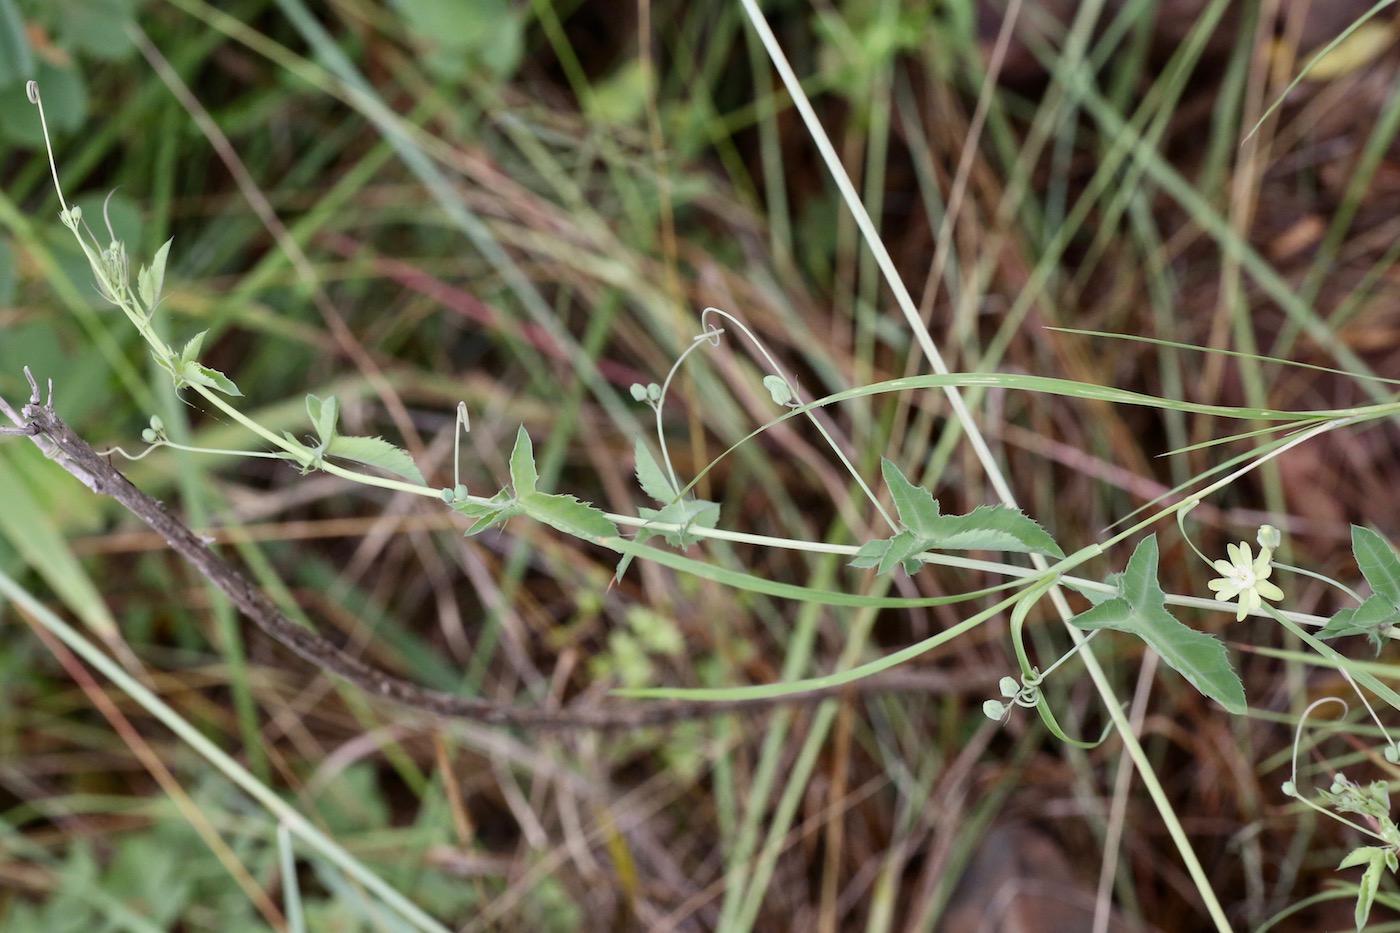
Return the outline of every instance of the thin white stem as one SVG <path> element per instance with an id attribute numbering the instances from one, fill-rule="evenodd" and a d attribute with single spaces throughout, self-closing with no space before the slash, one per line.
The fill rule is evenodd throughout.
<path id="1" fill-rule="evenodd" d="M 64 212 L 67 213 L 69 209 L 62 191 L 55 160 L 38 83 L 31 79 L 26 86 L 26 91 L 29 101 L 37 107 L 40 115 L 42 132 L 45 140 L 46 149 L 56 192 Z"/>
<path id="2" fill-rule="evenodd" d="M 802 413 L 816 429 L 891 529 L 898 532 L 900 526 L 890 515 L 823 424 L 817 418 L 813 409 L 808 408 Z M 701 314 L 702 325 L 710 332 L 707 318 L 712 314 L 722 316 L 742 332 L 760 353 L 772 372 L 784 380 L 793 396 L 791 408 L 804 408 L 798 389 L 787 377 L 782 375 L 781 368 L 761 340 L 741 321 L 732 315 L 718 308 L 708 307 Z M 713 333 L 724 333 L 721 329 L 715 328 Z"/>

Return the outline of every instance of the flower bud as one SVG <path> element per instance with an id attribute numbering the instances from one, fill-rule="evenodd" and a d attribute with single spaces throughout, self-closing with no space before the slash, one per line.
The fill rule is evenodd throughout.
<path id="1" fill-rule="evenodd" d="M 1276 550 L 1281 542 L 1281 534 L 1277 528 L 1271 525 L 1266 524 L 1259 527 L 1258 531 L 1257 540 L 1260 547 L 1271 550 Z"/>

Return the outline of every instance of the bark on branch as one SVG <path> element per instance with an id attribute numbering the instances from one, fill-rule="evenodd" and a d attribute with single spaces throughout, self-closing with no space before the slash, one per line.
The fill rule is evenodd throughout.
<path id="1" fill-rule="evenodd" d="M 782 705 L 809 704 L 843 694 L 907 691 L 929 692 L 954 686 L 938 674 L 891 672 L 856 683 L 784 697 L 715 702 L 679 701 L 624 702 L 604 707 L 542 709 L 461 696 L 426 688 L 385 672 L 345 652 L 324 637 L 290 620 L 254 583 L 213 551 L 206 542 L 102 458 L 54 412 L 50 382 L 48 400 L 42 400 L 36 381 L 25 368 L 32 390 L 31 398 L 18 414 L 1 398 L 0 407 L 18 426 L 0 429 L 0 434 L 28 436 L 52 459 L 95 493 L 113 498 L 164 538 L 171 548 L 230 599 L 258 628 L 317 668 L 338 675 L 366 693 L 386 698 L 407 708 L 430 715 L 519 728 L 613 730 L 665 724 L 737 712 L 763 711 Z"/>

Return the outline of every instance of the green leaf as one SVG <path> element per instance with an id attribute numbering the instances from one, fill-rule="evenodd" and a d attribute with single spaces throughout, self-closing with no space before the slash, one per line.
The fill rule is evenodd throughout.
<path id="1" fill-rule="evenodd" d="M 338 398 L 334 394 L 324 399 L 309 393 L 306 397 L 306 408 L 309 417 L 323 445 L 327 445 L 336 438 L 339 412 Z"/>
<path id="2" fill-rule="evenodd" d="M 637 530 L 632 540 L 639 544 L 659 534 L 673 547 L 687 547 L 701 539 L 688 530 L 692 527 L 715 528 L 720 516 L 719 504 L 708 500 L 684 499 L 670 504 L 659 510 L 638 508 L 639 515 L 649 522 L 681 526 L 680 530 L 656 530 L 646 526 Z M 614 578 L 620 583 L 634 555 L 626 552 L 620 560 Z"/>
<path id="3" fill-rule="evenodd" d="M 423 64 L 442 80 L 456 81 L 482 73 L 494 78 L 507 78 L 517 70 L 524 54 L 525 13 L 518 5 L 505 0 L 475 0 L 466 4 L 460 0 L 395 0 L 394 6 L 399 10 L 419 47 Z"/>
<path id="4" fill-rule="evenodd" d="M 181 361 L 187 363 L 197 361 L 204 340 L 209 330 L 205 330 L 198 333 L 186 343 L 180 354 Z"/>
<path id="5" fill-rule="evenodd" d="M 1353 524 L 1352 529 L 1353 551 L 1359 568 L 1375 593 L 1387 599 L 1393 606 L 1400 607 L 1400 560 L 1386 540 L 1370 529 Z"/>
<path id="6" fill-rule="evenodd" d="M 590 119 L 600 123 L 620 126 L 634 124 L 644 115 L 647 100 L 651 89 L 648 82 L 649 74 L 638 59 L 633 58 L 625 61 L 608 77 L 594 84 L 584 99 L 585 110 Z"/>
<path id="7" fill-rule="evenodd" d="M 538 475 L 534 459 L 532 441 L 522 424 L 518 430 L 516 441 L 510 457 L 510 466 L 511 482 L 517 497 L 534 492 L 538 481 Z"/>
<path id="8" fill-rule="evenodd" d="M 134 23 L 134 3 L 129 0 L 87 0 L 61 4 L 64 13 L 54 19 L 62 34 L 64 47 L 76 47 L 98 58 L 113 61 L 128 57 L 136 48 L 128 30 Z"/>
<path id="9" fill-rule="evenodd" d="M 918 569 L 917 555 L 928 550 L 989 550 L 1026 553 L 1044 553 L 1061 559 L 1064 553 L 1043 528 L 1020 511 L 1003 505 L 978 507 L 966 515 L 942 515 L 939 503 L 929 491 L 910 482 L 894 463 L 882 457 L 882 473 L 889 488 L 903 528 L 890 538 L 869 542 L 860 548 L 850 564 L 856 567 L 875 567 L 881 575 L 902 564 L 909 574 Z"/>
<path id="10" fill-rule="evenodd" d="M 680 493 L 674 487 L 665 471 L 660 467 L 644 441 L 639 438 L 635 444 L 635 470 L 638 481 L 643 491 L 652 498 L 664 504 L 670 504 L 679 498 Z"/>
<path id="11" fill-rule="evenodd" d="M 379 468 L 421 485 L 425 484 L 425 480 L 410 456 L 403 450 L 378 437 L 334 436 L 324 447 L 324 454 Z M 323 417 L 327 406 L 322 406 Z"/>
<path id="12" fill-rule="evenodd" d="M 901 522 L 905 527 L 918 531 L 926 529 L 940 517 L 941 507 L 929 491 L 910 482 L 893 462 L 882 456 L 881 461 L 882 474 L 890 491 Z"/>
<path id="13" fill-rule="evenodd" d="M 485 503 L 467 501 L 457 502 L 452 505 L 453 510 L 476 521 L 466 532 L 466 536 L 473 536 L 524 512 L 524 508 L 507 489 L 503 489 Z"/>
<path id="14" fill-rule="evenodd" d="M 197 359 L 208 331 L 204 330 L 197 334 L 186 343 L 180 353 L 179 366 L 176 376 L 177 388 L 187 384 L 202 385 L 216 390 L 230 396 L 242 396 L 235 384 L 222 373 L 199 363 Z"/>
<path id="15" fill-rule="evenodd" d="M 1373 846 L 1358 848 L 1349 853 L 1338 866 L 1338 870 L 1365 865 L 1366 868 L 1357 886 L 1358 890 L 1355 917 L 1357 929 L 1364 928 L 1378 891 L 1383 872 L 1386 867 L 1386 849 L 1382 847 Z"/>
<path id="16" fill-rule="evenodd" d="M 693 525 L 705 528 L 716 528 L 720 513 L 719 505 L 711 500 L 683 499 L 664 470 L 659 465 L 644 442 L 639 439 L 635 445 L 636 476 L 643 490 L 654 499 L 664 504 L 662 509 L 639 508 L 639 515 L 650 522 L 681 526 L 681 530 L 654 531 L 644 527 L 636 533 L 634 540 L 640 543 L 657 534 L 661 534 L 670 545 L 677 547 L 688 546 L 700 539 L 686 530 Z M 620 580 L 631 559 L 630 555 L 624 555 L 619 565 L 616 578 Z"/>
<path id="17" fill-rule="evenodd" d="M 1337 612 L 1316 635 L 1324 640 L 1351 635 L 1364 635 L 1378 654 L 1384 644 L 1384 638 L 1391 626 L 1400 624 L 1400 610 L 1386 598 L 1378 594 L 1374 594 L 1358 607 L 1346 608 Z"/>
<path id="18" fill-rule="evenodd" d="M 220 372 L 193 361 L 186 361 L 182 366 L 179 377 L 180 384 L 193 384 L 202 385 L 233 397 L 242 395 L 234 383 Z"/>
<path id="19" fill-rule="evenodd" d="M 70 63 L 62 66 L 41 58 L 31 63 L 16 83 L 6 85 L 0 95 L 0 137 L 7 141 L 42 149 L 44 140 L 38 108 L 30 103 L 25 92 L 24 80 L 36 79 L 40 86 L 48 126 L 55 139 L 81 128 L 87 116 L 87 96 L 81 71 Z M 7 55 L 8 50 L 0 50 L 0 57 Z"/>
<path id="20" fill-rule="evenodd" d="M 306 475 L 314 470 L 319 470 L 324 468 L 325 445 L 319 444 L 313 447 L 286 431 L 282 431 L 282 437 L 292 448 L 279 454 L 295 461 L 302 475 Z"/>
<path id="21" fill-rule="evenodd" d="M 153 312 L 160 300 L 163 289 L 163 283 L 168 256 L 173 238 L 166 241 L 156 252 L 150 265 L 141 267 L 138 273 L 138 294 L 148 313 Z"/>
<path id="22" fill-rule="evenodd" d="M 24 19 L 12 0 L 0 0 L 0 85 L 8 93 L 18 90 L 24 81 L 35 77 L 35 62 L 26 32 Z"/>
<path id="23" fill-rule="evenodd" d="M 658 533 L 670 544 L 676 547 L 686 547 L 698 541 L 700 537 L 688 532 L 689 527 L 715 528 L 720 515 L 719 503 L 707 500 L 687 499 L 672 503 L 659 510 L 644 508 L 638 510 L 640 517 L 656 523 L 682 526 L 680 531 L 665 530 L 657 531 L 644 527 L 638 530 L 635 540 L 640 542 Z"/>
<path id="24" fill-rule="evenodd" d="M 928 548 L 923 545 L 923 539 L 906 529 L 889 538 L 868 542 L 859 549 L 850 563 L 853 567 L 876 567 L 878 575 L 888 573 L 896 566 L 902 565 L 907 574 L 914 574 L 922 564 L 915 556 Z"/>
<path id="25" fill-rule="evenodd" d="M 1138 545 L 1124 573 L 1111 575 L 1107 582 L 1118 587 L 1120 595 L 1102 602 L 1072 619 L 1071 624 L 1086 630 L 1106 628 L 1137 635 L 1204 695 L 1215 700 L 1230 713 L 1243 714 L 1247 708 L 1243 685 L 1231 665 L 1223 642 L 1211 635 L 1191 629 L 1174 618 L 1165 606 L 1165 594 L 1158 581 L 1159 555 L 1156 536 L 1152 535 Z"/>
<path id="26" fill-rule="evenodd" d="M 572 536 L 596 542 L 602 539 L 618 536 L 617 528 L 599 509 L 572 496 L 529 492 L 517 497 L 526 514 Z"/>
<path id="27" fill-rule="evenodd" d="M 1400 623 L 1400 560 L 1386 540 L 1374 531 L 1354 524 L 1352 530 L 1353 552 L 1359 568 L 1373 590 L 1373 595 L 1359 606 L 1339 610 L 1317 634 L 1322 640 L 1350 635 L 1363 634 L 1379 654 L 1390 627 Z"/>
<path id="28" fill-rule="evenodd" d="M 947 550 L 995 550 L 1011 552 L 1046 554 L 1058 558 L 1064 557 L 1063 551 L 1042 527 L 1019 510 L 1002 505 L 976 507 L 970 514 L 945 516 L 938 522 L 937 533 L 932 538 L 935 547 Z"/>

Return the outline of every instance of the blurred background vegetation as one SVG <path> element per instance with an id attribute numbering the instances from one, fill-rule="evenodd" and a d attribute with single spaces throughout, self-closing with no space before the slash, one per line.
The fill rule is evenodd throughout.
<path id="1" fill-rule="evenodd" d="M 472 412 L 461 477 L 474 494 L 500 489 L 517 425 L 535 436 L 543 485 L 624 513 L 652 505 L 632 480 L 632 445 L 651 425 L 627 386 L 661 380 L 712 304 L 744 319 L 810 397 L 922 370 L 920 355 L 737 1 L 283 0 L 0 0 L 0 395 L 24 400 L 23 366 L 54 380 L 59 411 L 97 447 L 128 445 L 156 413 L 176 437 L 213 448 L 258 449 L 254 439 L 182 401 L 98 295 L 58 212 L 26 79 L 41 81 L 63 185 L 91 221 L 107 212 L 137 262 L 174 236 L 160 327 L 177 342 L 208 328 L 205 361 L 234 378 L 264 425 L 304 434 L 303 394 L 340 395 L 349 431 L 402 442 L 434 483 L 450 483 L 453 411 L 463 398 Z M 900 692 L 631 733 L 529 735 L 414 719 L 320 676 L 242 623 L 227 603 L 112 503 L 89 495 L 24 441 L 0 444 L 0 565 L 90 632 L 126 641 L 165 700 L 449 928 L 472 930 L 1091 930 L 1102 863 L 1109 860 L 1114 930 L 1204 930 L 1204 914 L 1151 802 L 1121 775 L 1116 741 L 1084 753 L 1049 740 L 1032 715 L 990 724 L 979 709 L 1015 664 L 1001 619 L 905 668 Z M 1387 11 L 1275 103 L 1312 53 L 1365 13 L 1369 3 L 1181 0 L 780 2 L 764 8 L 953 370 L 1037 373 L 1204 402 L 1314 408 L 1372 401 L 1375 383 L 1156 345 L 1061 334 L 1047 325 L 1111 331 L 1396 376 L 1399 357 L 1400 57 Z M 376 663 L 426 685 L 534 705 L 603 701 L 616 685 L 734 685 L 813 675 L 906 645 L 964 617 L 957 607 L 879 613 L 770 599 L 638 562 L 613 585 L 614 555 L 521 521 L 471 540 L 448 510 L 262 461 L 162 451 L 123 470 L 241 561 L 290 615 L 311 620 Z M 271 819 L 118 691 L 82 677 L 11 607 L 0 622 L 0 926 L 7 930 L 237 930 L 286 925 Z M 1245 930 L 1316 897 L 1273 930 L 1345 929 L 1351 906 L 1325 897 L 1349 841 L 1281 796 L 1297 712 L 1340 682 L 1283 654 L 1292 646 L 1265 623 L 1197 613 L 1190 623 L 1226 637 L 1240 664 L 1253 714 L 1233 720 L 1127 639 L 1095 643 L 1235 925 Z M 1100 539 L 1103 528 L 1245 446 L 1158 455 L 1232 430 L 1209 420 L 997 392 L 969 397 L 1026 510 L 1070 550 Z M 1303 448 L 1193 512 L 1192 530 L 1209 552 L 1269 521 L 1284 529 L 1289 561 L 1350 580 L 1347 522 L 1400 534 L 1400 434 L 1386 425 Z M 880 535 L 876 517 L 811 429 L 789 421 L 723 459 L 696 491 L 723 504 L 722 528 L 852 545 Z M 888 455 L 959 512 L 994 499 L 938 394 L 850 402 L 822 416 L 868 480 Z M 774 412 L 751 348 L 735 337 L 690 359 L 668 398 L 665 427 L 680 474 L 689 478 Z M 690 554 L 776 580 L 874 594 L 892 585 L 826 556 L 710 541 Z M 298 864 L 310 930 L 399 929 L 362 891 L 311 856 Z M 1100 702 L 1073 662 L 1046 689 L 1063 723 L 1082 736 L 1102 729 Z M 893 580 L 892 595 L 945 595 L 1000 582 L 972 572 L 929 571 Z M 1164 586 L 1200 596 L 1206 579 L 1173 527 L 1162 529 Z M 1328 588 L 1293 577 L 1289 607 L 1330 612 Z M 1036 624 L 1044 664 L 1069 645 L 1058 625 Z M 1354 750 L 1324 746 L 1312 766 L 1329 771 Z M 174 774 L 174 790 L 151 771 L 150 752 Z"/>

